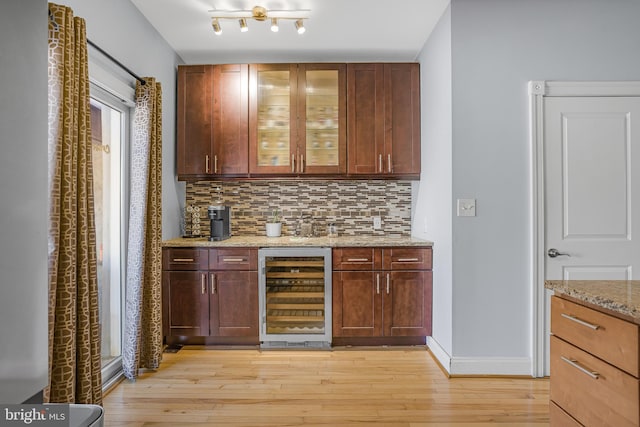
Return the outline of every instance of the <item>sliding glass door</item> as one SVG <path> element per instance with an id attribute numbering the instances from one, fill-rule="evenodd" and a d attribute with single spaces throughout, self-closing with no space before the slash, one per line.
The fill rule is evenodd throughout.
<path id="1" fill-rule="evenodd" d="M 123 212 L 124 200 L 124 153 L 128 135 L 129 107 L 116 98 L 92 85 L 91 115 L 93 158 L 94 192 L 97 253 L 97 267 L 101 336 L 103 383 L 107 383 L 121 372 L 122 339 L 123 321 L 125 267 L 124 258 L 124 238 L 125 224 Z"/>

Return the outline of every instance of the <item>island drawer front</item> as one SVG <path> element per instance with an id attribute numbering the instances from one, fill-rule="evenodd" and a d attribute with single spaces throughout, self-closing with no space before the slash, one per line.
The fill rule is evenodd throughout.
<path id="1" fill-rule="evenodd" d="M 553 296 L 551 302 L 551 333 L 614 365 L 635 377 L 639 377 L 639 326 L 635 324 L 572 302 Z"/>
<path id="2" fill-rule="evenodd" d="M 549 414 L 550 424 L 555 427 L 582 427 L 582 425 L 553 402 L 550 402 L 549 410 Z"/>
<path id="3" fill-rule="evenodd" d="M 552 335 L 551 340 L 550 381 L 550 399 L 585 426 L 613 427 L 638 426 L 640 422 L 640 387 L 639 380 L 607 363 Z"/>
<path id="4" fill-rule="evenodd" d="M 218 248 L 216 249 L 211 249 L 209 255 L 209 269 L 214 270 L 226 270 L 249 271 L 257 270 L 257 248 Z"/>
<path id="5" fill-rule="evenodd" d="M 381 269 L 382 263 L 382 254 L 380 248 L 364 247 L 353 247 L 351 248 L 335 248 L 332 252 L 332 266 L 334 271 L 369 271 Z"/>
<path id="6" fill-rule="evenodd" d="M 207 270 L 209 262 L 207 249 L 197 248 L 163 248 L 163 270 L 172 271 L 180 270 L 183 271 Z"/>
<path id="7" fill-rule="evenodd" d="M 431 248 L 402 247 L 404 248 L 383 248 L 383 269 L 388 270 L 428 270 L 432 269 L 432 252 Z"/>

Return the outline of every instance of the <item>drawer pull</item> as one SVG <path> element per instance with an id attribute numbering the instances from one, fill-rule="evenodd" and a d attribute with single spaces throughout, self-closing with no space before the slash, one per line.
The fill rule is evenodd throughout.
<path id="1" fill-rule="evenodd" d="M 565 356 L 560 356 L 561 359 L 565 362 L 584 373 L 588 375 L 592 378 L 594 379 L 598 379 L 599 377 L 599 373 L 595 371 L 592 371 L 583 367 L 578 364 L 577 360 L 564 357 Z"/>
<path id="2" fill-rule="evenodd" d="M 194 259 L 192 258 L 176 258 L 171 261 L 173 262 L 194 262 Z"/>
<path id="3" fill-rule="evenodd" d="M 420 260 L 417 258 L 400 258 L 399 257 L 398 262 L 417 262 Z"/>
<path id="4" fill-rule="evenodd" d="M 561 313 L 561 316 L 567 319 L 594 330 L 596 330 L 600 328 L 600 326 L 595 324 L 589 323 L 578 318 L 574 316 L 563 313 Z"/>
<path id="5" fill-rule="evenodd" d="M 370 260 L 367 258 L 349 258 L 348 257 L 347 262 L 367 262 Z"/>
<path id="6" fill-rule="evenodd" d="M 243 262 L 246 260 L 243 258 L 223 258 L 222 262 Z"/>

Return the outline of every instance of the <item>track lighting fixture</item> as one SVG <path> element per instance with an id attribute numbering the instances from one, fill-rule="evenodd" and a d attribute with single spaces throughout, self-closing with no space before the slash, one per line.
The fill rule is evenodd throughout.
<path id="1" fill-rule="evenodd" d="M 239 19 L 240 31 L 243 32 L 247 32 L 248 30 L 248 28 L 247 23 L 245 18 L 241 18 Z"/>
<path id="2" fill-rule="evenodd" d="M 212 26 L 216 35 L 220 35 L 222 32 L 221 25 L 220 27 L 219 20 L 216 18 L 215 17 L 212 21 Z"/>
<path id="3" fill-rule="evenodd" d="M 238 10 L 216 9 L 209 10 L 212 20 L 212 26 L 216 35 L 222 34 L 222 29 L 219 20 L 228 19 L 238 20 L 241 32 L 248 32 L 247 19 L 251 19 L 261 22 L 270 19 L 271 25 L 270 27 L 272 32 L 279 32 L 279 21 L 286 20 L 291 20 L 295 22 L 295 27 L 299 35 L 303 34 L 306 30 L 304 26 L 304 20 L 308 18 L 310 10 L 306 9 L 292 10 L 268 10 L 261 6 L 256 6 L 249 10 Z"/>

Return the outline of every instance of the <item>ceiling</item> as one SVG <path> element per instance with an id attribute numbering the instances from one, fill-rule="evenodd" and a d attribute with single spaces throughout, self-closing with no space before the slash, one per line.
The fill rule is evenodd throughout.
<path id="1" fill-rule="evenodd" d="M 451 0 L 130 0 L 134 4 L 187 64 L 269 62 L 335 62 L 414 61 L 434 27 Z M 270 9 L 309 9 L 308 18 L 304 21 L 307 31 L 301 35 L 297 35 L 292 21 L 280 22 L 280 32 L 271 33 L 269 23 L 248 20 L 249 32 L 240 33 L 238 22 L 233 20 L 220 20 L 223 34 L 215 35 L 212 28 L 210 9 L 249 9 L 257 5 Z"/>

